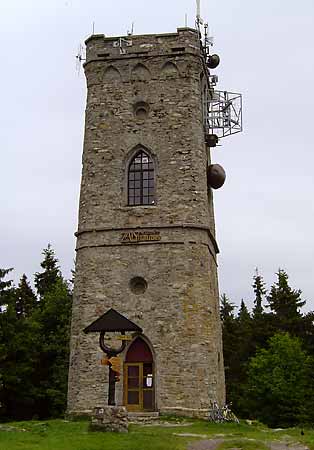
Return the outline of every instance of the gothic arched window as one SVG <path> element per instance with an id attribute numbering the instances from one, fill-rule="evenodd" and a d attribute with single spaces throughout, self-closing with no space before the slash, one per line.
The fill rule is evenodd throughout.
<path id="1" fill-rule="evenodd" d="M 153 205 L 155 202 L 154 169 L 154 164 L 152 158 L 143 150 L 139 150 L 130 163 L 128 173 L 128 203 L 130 206 L 145 205 Z"/>

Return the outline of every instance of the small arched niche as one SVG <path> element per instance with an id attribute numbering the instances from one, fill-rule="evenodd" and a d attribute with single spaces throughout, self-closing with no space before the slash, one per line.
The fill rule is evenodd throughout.
<path id="1" fill-rule="evenodd" d="M 175 63 L 168 61 L 163 66 L 161 72 L 162 75 L 167 76 L 177 76 L 179 73 L 178 69 Z"/>
<path id="2" fill-rule="evenodd" d="M 147 81 L 151 79 L 151 74 L 149 70 L 144 64 L 140 63 L 133 68 L 131 78 L 132 76 L 132 80 L 139 81 Z"/>
<path id="3" fill-rule="evenodd" d="M 140 101 L 133 105 L 133 110 L 135 118 L 139 121 L 145 121 L 147 118 L 149 114 L 149 110 L 150 110 L 149 106 L 146 102 Z"/>
<path id="4" fill-rule="evenodd" d="M 121 79 L 121 75 L 118 69 L 117 69 L 113 66 L 109 66 L 105 71 L 104 75 L 104 79 L 108 81 L 120 81 Z"/>
<path id="5" fill-rule="evenodd" d="M 155 408 L 155 398 L 154 363 L 152 351 L 146 341 L 139 336 L 133 341 L 127 351 L 124 366 L 124 403 L 128 411 L 153 411 Z"/>

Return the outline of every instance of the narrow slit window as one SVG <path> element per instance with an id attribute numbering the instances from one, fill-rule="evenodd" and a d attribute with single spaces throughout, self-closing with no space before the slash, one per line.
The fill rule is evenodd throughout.
<path id="1" fill-rule="evenodd" d="M 135 155 L 130 164 L 128 175 L 128 203 L 130 206 L 147 205 L 154 205 L 155 201 L 155 188 L 154 165 L 153 161 L 148 154 L 141 150 Z"/>

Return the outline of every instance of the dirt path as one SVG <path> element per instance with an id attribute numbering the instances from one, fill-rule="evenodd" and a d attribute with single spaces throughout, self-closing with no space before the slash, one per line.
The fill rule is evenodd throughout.
<path id="1" fill-rule="evenodd" d="M 203 440 L 189 445 L 188 450 L 216 450 L 219 444 L 223 442 L 223 440 L 221 439 L 215 439 L 211 440 Z"/>
<path id="2" fill-rule="evenodd" d="M 309 448 L 301 444 L 288 444 L 280 442 L 274 442 L 270 443 L 270 450 L 309 450 Z"/>
<path id="3" fill-rule="evenodd" d="M 203 440 L 189 445 L 188 450 L 217 450 L 218 446 L 225 440 L 221 439 L 215 439 L 211 440 Z M 268 444 L 270 450 L 309 450 L 309 448 L 303 445 L 298 443 L 294 444 L 289 444 L 282 442 L 272 442 Z M 242 450 L 237 448 L 232 450 Z"/>

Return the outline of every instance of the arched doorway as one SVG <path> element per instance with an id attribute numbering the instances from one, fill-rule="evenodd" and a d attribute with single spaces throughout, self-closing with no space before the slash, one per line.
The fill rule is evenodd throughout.
<path id="1" fill-rule="evenodd" d="M 141 337 L 137 337 L 130 346 L 127 352 L 124 367 L 124 403 L 128 411 L 153 411 L 155 408 L 154 365 L 152 352 L 146 342 Z"/>

